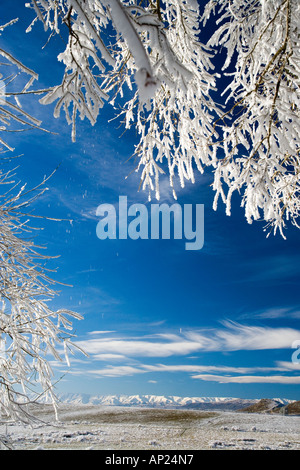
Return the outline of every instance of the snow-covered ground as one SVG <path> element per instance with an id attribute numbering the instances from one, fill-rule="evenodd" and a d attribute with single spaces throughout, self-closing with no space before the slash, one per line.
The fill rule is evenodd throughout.
<path id="1" fill-rule="evenodd" d="M 32 426 L 15 423 L 0 425 L 0 433 L 14 449 L 84 449 L 127 450 L 177 450 L 228 449 L 232 450 L 249 449 L 261 450 L 292 449 L 300 450 L 300 416 L 290 416 L 219 411 L 213 411 L 155 409 L 132 407 L 116 407 L 112 406 L 61 404 L 59 411 L 59 422 L 55 422 L 51 405 L 40 405 L 38 414 L 40 422 Z"/>

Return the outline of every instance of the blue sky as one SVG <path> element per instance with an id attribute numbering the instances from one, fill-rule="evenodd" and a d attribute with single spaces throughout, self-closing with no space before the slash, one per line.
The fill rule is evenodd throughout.
<path id="1" fill-rule="evenodd" d="M 21 180 L 33 186 L 60 165 L 48 184 L 49 190 L 36 205 L 35 212 L 53 218 L 72 219 L 72 223 L 44 221 L 37 242 L 46 246 L 48 255 L 61 255 L 52 264 L 57 267 L 56 280 L 72 286 L 59 286 L 60 294 L 53 302 L 53 307 L 72 309 L 84 315 L 84 320 L 73 323 L 76 340 L 89 354 L 88 358 L 78 354 L 71 359 L 71 368 L 52 362 L 56 377 L 66 374 L 56 387 L 58 392 L 73 392 L 97 394 L 143 394 L 195 396 L 276 397 L 299 399 L 300 365 L 292 363 L 293 342 L 300 340 L 300 234 L 299 230 L 289 225 L 286 241 L 278 235 L 266 238 L 263 222 L 247 224 L 237 196 L 233 199 L 232 215 L 228 218 L 221 203 L 216 213 L 213 209 L 212 174 L 197 175 L 195 184 L 178 191 L 179 204 L 204 204 L 204 247 L 198 251 L 185 251 L 183 240 L 99 240 L 96 235 L 97 222 L 96 209 L 102 203 L 117 205 L 120 196 L 127 196 L 129 203 L 147 203 L 147 193 L 138 192 L 139 174 L 131 173 L 135 163 L 130 159 L 136 141 L 134 130 L 125 134 L 114 117 L 114 110 L 108 106 L 103 109 L 96 125 L 92 128 L 88 122 L 78 122 L 77 143 L 71 143 L 71 130 L 63 118 L 56 120 L 52 117 L 53 108 L 40 105 L 37 98 L 22 100 L 26 110 L 43 121 L 43 126 L 53 132 L 31 131 L 7 136 L 20 156 L 17 173 Z M 56 62 L 56 55 L 65 48 L 60 39 L 55 38 L 42 50 L 47 38 L 39 24 L 28 34 L 24 33 L 34 14 L 23 7 L 23 2 L 12 3 L 7 0 L 1 4 L 1 24 L 19 15 L 20 21 L 1 35 L 1 45 L 39 74 L 39 89 L 57 84 L 62 76 L 62 66 Z M 167 178 L 161 181 L 162 202 L 173 204 Z"/>

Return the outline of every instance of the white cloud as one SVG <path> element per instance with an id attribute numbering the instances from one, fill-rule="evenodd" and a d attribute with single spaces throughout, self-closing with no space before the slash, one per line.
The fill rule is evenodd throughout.
<path id="1" fill-rule="evenodd" d="M 96 369 L 88 371 L 89 374 L 96 375 L 102 377 L 112 377 L 131 376 L 137 374 L 145 373 L 146 371 L 143 370 L 137 367 L 127 366 L 110 366 L 112 367 L 107 367 L 100 369 Z M 86 371 L 84 373 L 86 376 Z"/>
<path id="2" fill-rule="evenodd" d="M 240 367 L 219 365 L 183 364 L 159 364 L 143 363 L 142 358 L 172 358 L 185 356 L 186 360 L 191 353 L 208 352 L 223 352 L 249 350 L 265 350 L 290 349 L 295 340 L 300 339 L 300 331 L 289 328 L 278 328 L 247 326 L 227 321 L 218 329 L 192 330 L 178 334 L 164 332 L 151 335 L 129 336 L 120 336 L 116 332 L 104 331 L 94 331 L 83 341 L 76 342 L 89 356 L 91 361 L 105 361 L 108 365 L 99 368 L 95 367 L 81 373 L 102 377 L 115 377 L 132 376 L 138 374 L 179 373 L 185 373 L 194 379 L 223 383 L 267 383 L 300 384 L 300 378 L 292 374 L 299 370 L 299 366 L 285 361 L 279 362 L 273 367 Z M 279 372 L 287 372 L 291 375 L 278 375 Z"/>
<path id="3" fill-rule="evenodd" d="M 271 319 L 278 319 L 282 318 L 286 319 L 288 318 L 295 319 L 299 319 L 300 317 L 300 311 L 298 306 L 294 306 L 296 307 L 274 307 L 254 312 L 251 312 L 243 314 L 240 318 L 248 318 Z"/>
<path id="4" fill-rule="evenodd" d="M 104 334 L 115 333 L 115 330 L 94 330 L 96 331 L 92 331 L 87 334 L 89 335 L 100 335 Z"/>
<path id="5" fill-rule="evenodd" d="M 216 333 L 216 335 L 224 349 L 228 351 L 245 350 L 252 350 L 281 349 L 290 348 L 293 342 L 298 338 L 300 338 L 300 331 L 290 328 L 274 328 L 266 327 L 246 326 L 231 322 L 224 322 L 225 329 L 219 329 Z"/>
<path id="6" fill-rule="evenodd" d="M 227 374 L 248 374 L 257 372 L 261 373 L 272 372 L 282 370 L 286 370 L 285 368 L 281 369 L 280 367 L 253 367 L 249 368 L 245 367 L 216 366 L 204 365 L 191 365 L 181 364 L 177 365 L 157 364 L 152 365 L 139 363 L 135 366 L 121 365 L 112 366 L 112 365 L 98 369 L 90 370 L 88 373 L 104 377 L 111 377 L 130 376 L 138 374 L 153 373 L 179 373 L 200 374 L 198 375 L 190 375 L 194 378 L 207 378 L 208 381 L 210 377 L 219 377 L 227 379 L 229 377 L 222 376 L 208 375 L 212 372 L 217 372 Z M 201 375 L 201 373 L 205 373 L 205 375 Z M 85 370 L 83 374 L 87 373 Z"/>
<path id="7" fill-rule="evenodd" d="M 300 371 L 300 363 L 296 363 L 285 361 L 277 361 L 277 367 L 283 369 L 281 370 L 292 371 Z"/>
<path id="8" fill-rule="evenodd" d="M 206 372 L 214 372 L 233 373 L 237 373 L 241 374 L 259 372 L 267 372 L 274 371 L 274 368 L 270 367 L 239 367 L 207 365 L 170 365 L 158 364 L 156 365 L 141 365 L 142 368 L 150 372 L 185 372 L 192 373 L 199 372 L 197 373 Z M 282 370 L 280 369 L 276 368 L 276 370 Z"/>
<path id="9" fill-rule="evenodd" d="M 75 343 L 91 355 L 96 355 L 106 353 L 119 354 L 127 356 L 152 357 L 167 357 L 175 355 L 186 355 L 199 350 L 199 344 L 195 342 L 185 341 L 177 337 L 176 340 L 161 342 L 163 341 L 136 340 L 130 339 L 111 339 L 107 338 L 103 339 L 97 339 L 82 341 Z"/>
<path id="10" fill-rule="evenodd" d="M 126 359 L 126 356 L 119 354 L 98 354 L 94 356 L 95 359 L 103 361 L 116 360 L 120 360 Z"/>
<path id="11" fill-rule="evenodd" d="M 191 378 L 203 380 L 204 381 L 209 381 L 221 383 L 241 383 L 245 384 L 254 383 L 261 383 L 284 384 L 300 384 L 300 376 L 254 376 L 256 375 L 250 376 L 227 376 L 203 374 L 201 375 L 196 375 Z"/>
<path id="12" fill-rule="evenodd" d="M 135 337 L 103 337 L 100 331 L 102 337 L 89 339 L 76 343 L 89 354 L 95 357 L 100 354 L 113 354 L 131 357 L 166 357 L 182 355 L 186 355 L 197 352 L 206 351 L 221 351 L 258 350 L 267 350 L 291 348 L 294 341 L 300 339 L 300 331 L 290 328 L 278 328 L 247 326 L 232 322 L 225 321 L 222 328 L 212 330 L 200 331 L 189 331 L 180 335 L 174 334 L 156 334 L 151 337 L 147 336 Z"/>

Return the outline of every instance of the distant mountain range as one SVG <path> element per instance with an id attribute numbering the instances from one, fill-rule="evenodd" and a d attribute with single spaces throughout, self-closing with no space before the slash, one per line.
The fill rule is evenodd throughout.
<path id="1" fill-rule="evenodd" d="M 244 399 L 228 397 L 191 397 L 169 396 L 143 395 L 93 395 L 85 394 L 67 393 L 58 396 L 59 401 L 63 403 L 83 405 L 124 406 L 129 406 L 159 408 L 175 408 L 198 409 L 212 409 L 235 410 L 242 409 L 254 405 L 260 401 L 259 399 Z M 295 401 L 292 400 L 276 398 L 272 399 L 282 405 L 286 405 Z"/>

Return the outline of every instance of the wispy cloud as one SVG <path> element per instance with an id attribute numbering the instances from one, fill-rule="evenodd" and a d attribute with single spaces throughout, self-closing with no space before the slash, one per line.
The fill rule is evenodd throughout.
<path id="1" fill-rule="evenodd" d="M 139 340 L 130 338 L 126 339 L 110 338 L 101 339 L 101 338 L 77 342 L 77 344 L 89 354 L 93 355 L 95 359 L 100 354 L 107 353 L 120 354 L 132 357 L 136 356 L 141 357 L 167 357 L 177 355 L 186 355 L 199 350 L 199 344 L 188 340 L 183 340 L 177 336 L 176 340 L 168 341 L 150 341 L 145 339 Z"/>
<path id="2" fill-rule="evenodd" d="M 270 320 L 283 318 L 286 319 L 288 318 L 293 319 L 300 319 L 300 311 L 299 306 L 294 306 L 290 307 L 273 307 L 268 309 L 260 310 L 256 312 L 247 313 L 243 314 L 240 318 L 245 318 L 270 319 Z"/>
<path id="3" fill-rule="evenodd" d="M 277 363 L 276 363 L 278 368 L 281 368 L 287 371 L 299 371 L 300 373 L 300 363 L 297 363 L 285 361 L 277 361 Z"/>
<path id="4" fill-rule="evenodd" d="M 295 329 L 282 327 L 282 328 L 261 327 L 253 326 L 247 326 L 232 322 L 224 322 L 225 329 L 219 329 L 216 333 L 216 337 L 220 342 L 223 349 L 228 351 L 247 350 L 252 350 L 281 349 L 290 348 L 293 342 L 300 337 L 300 331 Z"/>
<path id="5" fill-rule="evenodd" d="M 228 383 L 228 382 L 237 383 L 241 381 L 246 383 L 248 377 L 250 382 L 257 378 L 257 382 L 266 382 L 270 379 L 277 383 L 279 378 L 296 379 L 296 384 L 298 377 L 271 375 L 244 375 L 247 374 L 260 374 L 284 372 L 288 371 L 286 365 L 274 367 L 237 367 L 223 366 L 180 364 L 175 365 L 161 364 L 156 364 L 152 365 L 139 363 L 135 365 L 112 365 L 100 368 L 91 369 L 82 373 L 95 376 L 104 377 L 114 377 L 131 376 L 139 374 L 160 373 L 188 373 L 192 379 L 199 379 L 209 381 L 218 381 Z M 225 375 L 214 375 L 211 373 L 221 373 Z M 234 376 L 228 374 L 235 374 Z"/>
<path id="6" fill-rule="evenodd" d="M 108 367 L 101 369 L 95 369 L 85 372 L 85 374 L 95 375 L 101 377 L 113 377 L 130 376 L 134 375 L 148 372 L 140 368 L 126 365 L 121 365 L 119 366 L 114 366 Z"/>
<path id="7" fill-rule="evenodd" d="M 115 361 L 119 361 L 125 359 L 127 359 L 126 356 L 125 356 L 121 354 L 111 354 L 107 353 L 109 354 L 99 354 L 94 357 L 95 359 L 103 361 L 111 361 L 111 360 Z"/>
<path id="8" fill-rule="evenodd" d="M 200 375 L 193 376 L 194 379 L 199 379 L 205 381 L 215 382 L 222 383 L 238 383 L 242 384 L 257 383 L 261 383 L 284 384 L 300 384 L 300 376 L 259 376 L 255 375 L 251 376 L 231 376 L 209 375 L 204 374 Z"/>
<path id="9" fill-rule="evenodd" d="M 145 335 L 131 336 L 119 335 L 115 332 L 105 331 L 91 332 L 86 339 L 76 343 L 89 354 L 90 360 L 86 365 L 85 369 L 71 371 L 72 374 L 86 374 L 99 377 L 121 377 L 145 374 L 187 373 L 191 379 L 223 383 L 271 383 L 294 384 L 300 383 L 300 378 L 295 374 L 300 370 L 298 364 L 281 361 L 270 367 L 257 366 L 251 367 L 242 367 L 223 365 L 206 365 L 194 363 L 195 359 L 190 358 L 190 353 L 228 352 L 267 350 L 291 348 L 294 341 L 300 339 L 300 331 L 289 328 L 276 328 L 248 326 L 226 321 L 218 329 L 196 330 L 189 330 L 177 335 L 172 332 L 165 332 Z M 151 358 L 157 358 L 172 359 L 172 363 L 151 363 Z M 174 363 L 175 357 L 184 357 L 184 364 Z M 99 367 L 98 361 L 104 362 L 103 366 Z M 147 358 L 146 364 L 141 358 Z"/>
<path id="10" fill-rule="evenodd" d="M 97 330 L 89 332 L 88 331 L 88 335 L 97 335 L 106 334 L 113 333 L 116 331 L 114 330 Z"/>
<path id="11" fill-rule="evenodd" d="M 95 359 L 98 354 L 120 354 L 129 357 L 160 357 L 183 356 L 202 351 L 224 351 L 259 350 L 267 350 L 291 348 L 292 343 L 300 338 L 300 330 L 296 330 L 291 328 L 273 328 L 267 327 L 247 326 L 228 321 L 223 323 L 223 327 L 218 329 L 198 331 L 196 330 L 184 332 L 181 334 L 174 334 L 158 333 L 151 336 L 127 337 L 118 337 L 118 335 L 111 337 L 104 336 L 83 340 L 76 343 Z"/>

